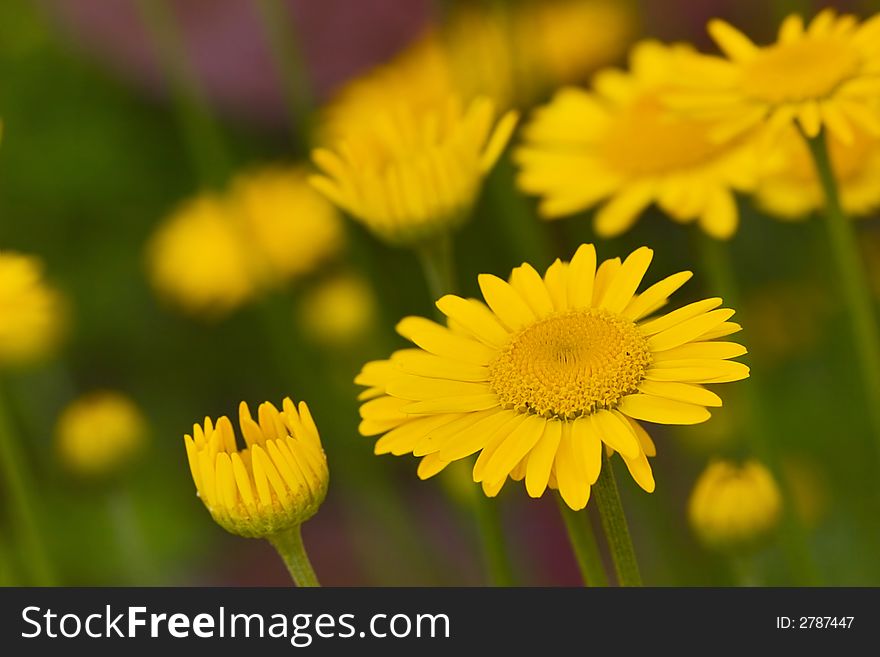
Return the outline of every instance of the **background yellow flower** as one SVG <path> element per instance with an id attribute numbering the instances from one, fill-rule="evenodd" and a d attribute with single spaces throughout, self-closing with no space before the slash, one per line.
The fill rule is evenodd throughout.
<path id="1" fill-rule="evenodd" d="M 0 251 L 0 366 L 8 364 L 22 364 L 45 357 L 55 348 L 64 331 L 65 317 L 63 300 L 57 291 L 48 285 L 44 278 L 42 262 L 35 257 L 7 251 Z"/>
<path id="2" fill-rule="evenodd" d="M 564 87 L 549 104 L 538 109 L 523 131 L 524 143 L 514 154 L 521 168 L 518 183 L 523 191 L 543 197 L 539 209 L 544 218 L 560 218 L 601 204 L 594 217 L 594 228 L 601 237 L 614 237 L 630 228 L 646 208 L 655 203 L 675 221 L 697 222 L 702 230 L 717 238 L 728 238 L 735 233 L 739 218 L 733 191 L 752 189 L 760 165 L 752 142 L 741 139 L 718 141 L 710 137 L 715 124 L 705 120 L 672 115 L 662 102 L 662 95 L 678 82 L 681 62 L 695 56 L 687 46 L 666 46 L 654 41 L 643 41 L 633 48 L 629 71 L 607 70 L 596 75 L 592 91 Z"/>

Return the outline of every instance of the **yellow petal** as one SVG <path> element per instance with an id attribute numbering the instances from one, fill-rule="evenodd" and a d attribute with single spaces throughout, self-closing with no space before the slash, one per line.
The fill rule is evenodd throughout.
<path id="1" fill-rule="evenodd" d="M 605 238 L 613 237 L 621 234 L 631 227 L 655 197 L 655 190 L 653 185 L 643 184 L 635 184 L 625 188 L 601 207 L 596 213 L 594 219 L 594 229 L 599 236 Z"/>
<path id="2" fill-rule="evenodd" d="M 629 423 L 618 413 L 606 410 L 601 410 L 589 416 L 596 433 L 603 442 L 615 450 L 630 457 L 635 457 L 640 451 L 639 443 Z"/>
<path id="3" fill-rule="evenodd" d="M 558 311 L 568 309 L 568 294 L 567 290 L 569 275 L 569 266 L 557 258 L 553 264 L 545 271 L 544 281 L 554 305 L 554 308 Z"/>
<path id="4" fill-rule="evenodd" d="M 553 464 L 562 433 L 562 422 L 555 420 L 550 420 L 546 424 L 542 437 L 529 454 L 526 469 L 525 481 L 527 493 L 533 498 L 538 498 L 542 496 L 547 487 Z"/>
<path id="5" fill-rule="evenodd" d="M 754 58 L 758 49 L 748 37 L 725 21 L 713 18 L 708 24 L 708 31 L 721 50 L 731 59 L 738 62 L 748 61 Z"/>
<path id="6" fill-rule="evenodd" d="M 603 261 L 597 268 L 593 288 L 593 295 L 592 306 L 598 306 L 600 301 L 603 297 L 608 286 L 621 267 L 621 262 L 620 258 L 614 258 Z"/>
<path id="7" fill-rule="evenodd" d="M 378 455 L 389 453 L 400 455 L 408 453 L 412 451 L 416 443 L 431 431 L 455 420 L 461 416 L 457 414 L 441 414 L 424 417 L 420 417 L 406 422 L 388 432 L 377 441 L 374 447 L 374 453 Z"/>
<path id="8" fill-rule="evenodd" d="M 697 385 L 669 381 L 663 382 L 646 380 L 641 382 L 638 391 L 651 395 L 698 405 L 714 407 L 722 407 L 722 399 L 714 393 Z"/>
<path id="9" fill-rule="evenodd" d="M 535 269 L 527 263 L 523 263 L 520 267 L 514 268 L 511 275 L 510 284 L 526 302 L 538 319 L 553 312 L 554 308 L 553 303 L 546 287 L 541 277 Z"/>
<path id="10" fill-rule="evenodd" d="M 635 419 L 661 424 L 674 424 L 687 425 L 700 423 L 710 418 L 710 412 L 704 407 L 692 404 L 660 398 L 644 394 L 636 394 L 623 397 L 618 406 L 619 411 Z M 631 453 L 626 456 L 635 455 Z"/>
<path id="11" fill-rule="evenodd" d="M 647 342 L 648 348 L 652 351 L 661 351 L 673 348 L 696 339 L 706 332 L 715 328 L 729 319 L 736 312 L 731 309 L 718 309 L 687 320 L 650 337 Z"/>
<path id="12" fill-rule="evenodd" d="M 653 354 L 654 363 L 658 363 L 670 360 L 687 359 L 729 359 L 738 357 L 747 353 L 747 349 L 741 345 L 732 342 L 714 341 L 707 342 L 691 342 L 676 348 Z"/>
<path id="13" fill-rule="evenodd" d="M 454 333 L 447 328 L 429 320 L 418 317 L 407 317 L 400 321 L 396 328 L 398 333 L 429 352 L 442 357 L 477 365 L 487 365 L 497 353 L 495 350 L 473 339 Z"/>
<path id="14" fill-rule="evenodd" d="M 565 421 L 562 425 L 562 433 L 554 464 L 554 470 L 558 487 L 560 494 L 567 505 L 574 510 L 583 509 L 587 504 L 590 494 L 590 486 L 580 465 L 581 459 L 577 458 L 573 447 L 572 432 L 570 424 Z"/>
<path id="15" fill-rule="evenodd" d="M 653 476 L 651 467 L 645 454 L 641 453 L 637 457 L 633 458 L 622 457 L 631 475 L 638 485 L 648 493 L 652 493 L 655 489 L 655 482 Z"/>
<path id="16" fill-rule="evenodd" d="M 442 461 L 436 453 L 430 454 L 422 458 L 417 469 L 417 476 L 422 480 L 424 480 L 434 476 L 443 470 L 448 464 L 448 462 Z"/>
<path id="17" fill-rule="evenodd" d="M 434 355 L 419 349 L 401 351 L 394 359 L 401 371 L 419 376 L 460 381 L 480 382 L 487 381 L 489 377 L 489 371 L 487 367 L 460 362 Z"/>
<path id="18" fill-rule="evenodd" d="M 394 397 L 415 401 L 434 399 L 440 397 L 460 397 L 491 394 L 491 390 L 486 383 L 457 381 L 446 379 L 428 378 L 420 376 L 407 374 L 399 377 L 389 383 L 386 389 L 388 394 Z"/>
<path id="19" fill-rule="evenodd" d="M 597 258 L 594 244 L 582 244 L 575 253 L 568 268 L 567 307 L 574 308 L 586 308 L 592 306 L 594 280 L 596 275 Z"/>
<path id="20" fill-rule="evenodd" d="M 596 424 L 587 417 L 575 419 L 571 424 L 573 445 L 574 452 L 580 454 L 585 476 L 588 483 L 592 485 L 598 478 L 601 469 L 602 447 L 601 436 L 597 429 Z"/>
<path id="21" fill-rule="evenodd" d="M 649 287 L 643 292 L 632 299 L 623 310 L 622 314 L 634 321 L 638 321 L 664 304 L 669 296 L 677 290 L 692 277 L 692 272 L 684 271 L 672 275 Z"/>
<path id="22" fill-rule="evenodd" d="M 409 414 L 446 413 L 464 413 L 484 410 L 499 406 L 499 396 L 493 393 L 480 394 L 444 397 L 415 402 L 404 407 L 404 411 Z"/>
<path id="23" fill-rule="evenodd" d="M 602 300 L 599 306 L 615 313 L 621 312 L 632 299 L 642 280 L 653 258 L 653 251 L 646 247 L 641 247 L 630 254 L 622 264 L 620 269 L 609 284 Z"/>
<path id="24" fill-rule="evenodd" d="M 536 318 L 534 313 L 519 294 L 506 282 L 492 274 L 480 274 L 478 280 L 481 290 L 488 305 L 506 327 L 511 330 L 517 330 L 530 323 L 534 322 Z"/>
<path id="25" fill-rule="evenodd" d="M 498 347 L 505 344 L 509 336 L 507 330 L 502 326 L 493 312 L 481 302 L 452 295 L 446 295 L 436 302 L 437 308 L 447 316 L 463 326 L 479 340 L 492 347 Z"/>
<path id="26" fill-rule="evenodd" d="M 721 298 L 712 298 L 692 303 L 677 309 L 658 318 L 639 325 L 639 329 L 642 335 L 647 336 L 654 335 L 677 325 L 684 321 L 703 314 L 721 305 L 723 301 Z"/>
<path id="27" fill-rule="evenodd" d="M 457 440 L 449 442 L 442 446 L 440 450 L 440 457 L 446 461 L 452 461 L 467 457 L 484 448 L 495 436 L 496 432 L 509 432 L 508 424 L 512 426 L 520 418 L 519 414 L 509 410 L 500 410 L 489 415 L 471 427 L 470 431 L 459 436 Z"/>
<path id="28" fill-rule="evenodd" d="M 496 481 L 507 476 L 519 462 L 534 446 L 540 440 L 548 420 L 540 416 L 529 415 L 524 422 L 517 427 L 498 447 L 487 464 L 483 473 L 483 478 L 490 481 Z"/>

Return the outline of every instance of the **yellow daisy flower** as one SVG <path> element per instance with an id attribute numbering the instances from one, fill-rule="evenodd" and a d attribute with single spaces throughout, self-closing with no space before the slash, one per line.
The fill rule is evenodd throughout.
<path id="1" fill-rule="evenodd" d="M 524 145 L 517 150 L 514 157 L 522 168 L 517 182 L 524 192 L 541 196 L 540 214 L 549 219 L 570 215 L 603 203 L 594 216 L 595 232 L 606 238 L 626 231 L 653 202 L 679 223 L 696 221 L 704 231 L 717 238 L 729 238 L 735 231 L 739 220 L 733 190 L 749 191 L 754 185 L 759 163 L 751 140 L 739 139 L 716 141 L 710 135 L 717 125 L 706 120 L 671 115 L 661 100 L 664 93 L 679 80 L 677 72 L 683 60 L 696 56 L 687 46 L 668 46 L 652 41 L 642 41 L 631 52 L 629 73 L 611 69 L 596 75 L 592 92 L 576 88 L 561 89 L 549 104 L 536 111 L 530 123 L 524 129 Z"/>
<path id="2" fill-rule="evenodd" d="M 153 287 L 162 295 L 187 312 L 212 316 L 222 315 L 242 305 L 257 293 L 264 278 L 264 268 L 252 249 L 248 248 L 246 236 L 223 196 L 204 194 L 183 204 L 158 229 L 148 245 L 147 254 L 148 273 Z"/>
<path id="3" fill-rule="evenodd" d="M 700 476 L 691 495 L 688 508 L 689 521 L 696 534 L 706 545 L 717 548 L 741 548 L 767 535 L 778 523 L 782 507 L 782 498 L 776 482 L 767 468 L 756 461 L 749 461 L 741 465 L 719 460 L 710 464 Z"/>
<path id="4" fill-rule="evenodd" d="M 56 347 L 63 333 L 65 316 L 63 299 L 57 291 L 49 286 L 44 279 L 42 262 L 35 257 L 7 251 L 0 253 L 0 366 L 8 364 L 21 364 L 43 358 Z"/>
<path id="5" fill-rule="evenodd" d="M 233 181 L 229 195 L 232 212 L 243 222 L 243 227 L 273 279 L 280 281 L 296 278 L 312 273 L 322 264 L 342 250 L 345 240 L 344 226 L 336 208 L 308 184 L 305 168 L 276 166 L 256 170 L 237 176 Z"/>
<path id="6" fill-rule="evenodd" d="M 324 173 L 311 177 L 311 183 L 331 201 L 363 223 L 377 236 L 391 244 L 412 245 L 449 231 L 465 221 L 480 189 L 481 182 L 501 154 L 516 124 L 517 114 L 509 112 L 496 122 L 494 104 L 486 98 L 479 98 L 464 106 L 454 97 L 448 97 L 444 103 L 420 111 L 406 104 L 396 104 L 393 98 L 386 99 L 371 123 L 371 129 L 358 131 L 341 141 L 332 149 L 321 148 L 314 151 L 313 160 Z"/>
<path id="7" fill-rule="evenodd" d="M 56 429 L 57 447 L 61 462 L 71 471 L 82 476 L 92 477 L 108 474 L 124 466 L 143 448 L 146 437 L 146 421 L 137 405 L 126 396 L 114 391 L 96 391 L 83 396 L 68 405 L 60 415 Z"/>
<path id="8" fill-rule="evenodd" d="M 298 312 L 298 319 L 304 331 L 312 341 L 326 347 L 343 347 L 350 346 L 365 336 L 374 325 L 378 312 L 375 293 L 367 279 L 350 273 L 342 273 L 321 282 L 306 292 L 302 299 Z"/>
<path id="9" fill-rule="evenodd" d="M 191 473 L 199 496 L 216 522 L 229 532 L 247 537 L 268 538 L 300 525 L 314 515 L 325 498 L 329 480 L 329 471 L 317 428 L 306 404 L 301 401 L 297 407 L 290 398 L 284 398 L 281 411 L 268 401 L 260 405 L 256 422 L 252 417 L 246 403 L 242 402 L 239 408 L 239 424 L 247 447 L 238 449 L 233 425 L 225 415 L 215 423 L 207 417 L 203 425 L 194 425 L 192 435 L 187 434 L 184 439 Z"/>
<path id="10" fill-rule="evenodd" d="M 488 496 L 496 496 L 508 478 L 524 480 L 529 496 L 540 497 L 548 487 L 557 489 L 571 509 L 584 508 L 600 471 L 602 445 L 620 453 L 636 482 L 650 493 L 655 482 L 647 459 L 656 449 L 640 421 L 668 424 L 696 424 L 711 417 L 707 407 L 721 406 L 721 399 L 702 384 L 739 380 L 749 376 L 746 365 L 730 360 L 747 352 L 737 343 L 715 340 L 740 330 L 719 298 L 707 299 L 649 319 L 690 276 L 690 272 L 676 273 L 636 294 L 654 254 L 649 248 L 639 248 L 623 261 L 613 258 L 598 265 L 593 245 L 582 245 L 569 263 L 558 260 L 542 276 L 528 264 L 515 268 L 508 281 L 484 273 L 478 278 L 484 302 L 447 294 L 436 305 L 448 319 L 448 327 L 416 316 L 403 319 L 396 330 L 418 347 L 395 352 L 389 360 L 367 363 L 355 382 L 369 387 L 361 396 L 362 435 L 381 435 L 374 452 L 423 456 L 417 472 L 421 478 L 431 477 L 451 462 L 479 452 L 472 474 Z"/>
<path id="11" fill-rule="evenodd" d="M 816 137 L 823 126 L 844 143 L 851 143 L 857 128 L 880 137 L 880 116 L 876 113 L 880 92 L 880 14 L 862 23 L 850 15 L 837 15 L 833 9 L 824 9 L 805 27 L 801 16 L 791 14 L 781 23 L 776 42 L 766 46 L 755 45 L 746 35 L 724 21 L 714 20 L 709 23 L 709 32 L 727 58 L 705 57 L 682 78 L 689 90 L 670 97 L 670 102 L 680 109 L 709 114 L 724 124 L 723 134 L 733 134 L 763 123 L 772 131 L 796 121 L 808 137 Z"/>
<path id="12" fill-rule="evenodd" d="M 759 205 L 769 213 L 781 219 L 801 219 L 825 206 L 825 195 L 817 175 L 815 165 L 807 145 L 797 131 L 792 128 L 783 131 L 775 146 L 785 165 L 762 176 L 754 194 Z M 880 187 L 877 183 L 880 178 L 880 136 L 872 136 L 860 128 L 854 128 L 851 142 L 845 143 L 833 134 L 829 135 L 828 148 L 842 207 L 849 217 L 871 215 L 880 206 Z"/>

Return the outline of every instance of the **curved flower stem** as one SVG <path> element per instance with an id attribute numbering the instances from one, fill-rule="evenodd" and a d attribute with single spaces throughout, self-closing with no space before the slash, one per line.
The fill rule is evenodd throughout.
<path id="1" fill-rule="evenodd" d="M 307 68 L 301 48 L 301 43 L 287 7 L 281 0 L 259 0 L 257 4 L 266 34 L 281 80 L 281 85 L 284 92 L 291 135 L 296 148 L 304 154 L 308 151 L 314 99 L 312 92 Z"/>
<path id="2" fill-rule="evenodd" d="M 306 551 L 301 534 L 301 526 L 297 525 L 289 530 L 277 533 L 267 538 L 282 558 L 293 580 L 298 587 L 317 587 L 321 586 L 314 571 Z"/>
<path id="3" fill-rule="evenodd" d="M 54 584 L 53 574 L 38 524 L 34 501 L 35 496 L 29 470 L 21 452 L 14 428 L 14 422 L 8 407 L 8 398 L 0 380 L 0 471 L 13 511 L 17 528 L 20 533 L 21 557 L 26 560 L 32 583 L 41 586 L 50 586 Z"/>
<path id="4" fill-rule="evenodd" d="M 634 549 L 629 532 L 610 458 L 605 453 L 599 478 L 594 488 L 604 531 L 612 554 L 619 585 L 627 587 L 642 586 L 642 581 Z"/>
<path id="5" fill-rule="evenodd" d="M 608 580 L 602 562 L 597 542 L 589 518 L 586 513 L 576 512 L 569 508 L 558 495 L 557 500 L 562 518 L 566 528 L 569 540 L 586 586 L 595 587 L 608 587 Z"/>
<path id="6" fill-rule="evenodd" d="M 870 289 L 852 224 L 841 206 L 837 184 L 833 172 L 824 130 L 816 137 L 807 140 L 825 196 L 826 205 L 825 212 L 827 230 L 843 298 L 848 308 L 854 342 L 858 355 L 868 412 L 879 456 L 880 452 L 880 330 Z"/>
<path id="7" fill-rule="evenodd" d="M 783 496 L 783 513 L 780 536 L 782 547 L 792 574 L 800 585 L 817 585 L 819 579 L 814 559 L 809 549 L 805 528 L 796 513 L 791 490 L 781 466 L 779 454 L 771 431 L 769 415 L 765 400 L 773 396 L 765 393 L 768 388 L 760 368 L 752 369 L 748 380 L 741 384 L 744 406 L 742 416 L 749 449 L 771 470 Z M 704 268 L 712 286 L 730 306 L 740 307 L 740 295 L 738 282 L 728 245 L 699 232 L 697 236 L 699 250 Z M 744 323 L 748 325 L 748 317 Z"/>
<path id="8" fill-rule="evenodd" d="M 487 498 L 478 487 L 474 487 L 473 504 L 473 513 L 478 525 L 482 547 L 490 581 L 497 586 L 510 586 L 513 582 L 513 570 L 506 546 L 503 529 L 497 505 Z M 455 284 L 452 238 L 447 232 L 431 241 L 426 241 L 416 248 L 416 252 L 423 269 L 427 285 L 433 301 L 454 290 Z"/>

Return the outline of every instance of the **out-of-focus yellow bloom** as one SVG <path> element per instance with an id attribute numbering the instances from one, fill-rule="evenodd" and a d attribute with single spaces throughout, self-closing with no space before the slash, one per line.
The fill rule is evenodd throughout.
<path id="1" fill-rule="evenodd" d="M 208 417 L 203 424 L 193 426 L 193 435 L 184 436 L 190 469 L 199 496 L 216 522 L 229 532 L 247 537 L 269 538 L 300 525 L 315 514 L 325 497 L 329 481 L 329 471 L 317 428 L 305 402 L 295 405 L 290 398 L 284 398 L 281 412 L 268 401 L 260 405 L 256 422 L 252 417 L 246 403 L 242 402 L 239 409 L 239 423 L 246 445 L 246 449 L 239 449 L 232 424 L 225 415 L 215 423 Z"/>
<path id="2" fill-rule="evenodd" d="M 344 245 L 344 228 L 336 208 L 308 184 L 305 170 L 298 167 L 273 167 L 242 174 L 234 180 L 230 193 L 232 212 L 241 219 L 251 244 L 269 270 L 269 275 L 277 280 L 285 280 L 309 274 L 325 261 L 340 252 Z"/>
<path id="3" fill-rule="evenodd" d="M 582 81 L 598 68 L 612 63 L 624 52 L 634 31 L 634 13 L 623 3 L 606 0 L 531 0 L 512 4 L 502 9 L 454 8 L 443 26 L 429 30 L 388 62 L 346 84 L 322 113 L 319 141 L 328 147 L 363 130 L 370 131 L 376 108 L 394 102 L 420 112 L 443 104 L 453 94 L 466 102 L 480 96 L 488 97 L 501 109 L 532 104 L 541 93 L 562 83 Z"/>
<path id="4" fill-rule="evenodd" d="M 447 326 L 419 317 L 403 318 L 396 330 L 417 346 L 395 352 L 388 360 L 368 362 L 354 381 L 363 386 L 360 431 L 365 436 L 381 435 L 375 446 L 376 454 L 423 456 L 417 474 L 424 479 L 434 476 L 452 462 L 479 453 L 472 474 L 489 498 L 497 495 L 508 479 L 523 481 L 530 496 L 541 497 L 548 488 L 557 488 L 566 504 L 576 510 L 585 507 L 601 469 L 603 447 L 619 452 L 636 483 L 649 493 L 656 487 L 648 460 L 657 450 L 641 422 L 689 425 L 706 421 L 723 400 L 703 385 L 747 379 L 750 368 L 733 360 L 747 351 L 738 343 L 715 340 L 741 330 L 719 298 L 698 301 L 650 320 L 644 319 L 668 303 L 668 298 L 691 277 L 691 272 L 679 272 L 637 293 L 653 257 L 652 249 L 638 248 L 622 262 L 618 257 L 599 263 L 593 245 L 581 245 L 570 262 L 555 261 L 542 277 L 528 263 L 514 269 L 507 281 L 485 273 L 478 278 L 485 302 L 446 295 L 435 304 L 447 318 Z"/>
<path id="5" fill-rule="evenodd" d="M 377 310 L 374 291 L 366 280 L 352 274 L 339 274 L 318 284 L 307 292 L 301 302 L 299 313 L 300 322 L 305 332 L 313 341 L 329 347 L 349 345 L 365 334 L 375 322 Z"/>
<path id="6" fill-rule="evenodd" d="M 726 57 L 701 57 L 682 77 L 682 84 L 688 87 L 669 96 L 669 103 L 682 110 L 712 117 L 723 124 L 717 135 L 732 135 L 763 124 L 773 132 L 796 121 L 808 137 L 816 137 L 823 126 L 842 142 L 851 143 L 858 128 L 880 138 L 880 116 L 877 112 L 880 90 L 880 14 L 861 24 L 851 15 L 838 16 L 833 9 L 824 9 L 805 27 L 801 16 L 791 14 L 781 24 L 776 42 L 766 46 L 758 46 L 736 28 L 721 20 L 712 20 L 707 29 Z"/>
<path id="7" fill-rule="evenodd" d="M 696 221 L 704 231 L 717 238 L 730 238 L 737 228 L 738 214 L 733 190 L 752 190 L 760 164 L 752 140 L 738 139 L 718 142 L 709 136 L 715 124 L 701 119 L 672 116 L 660 99 L 665 90 L 678 82 L 679 62 L 696 56 L 690 48 L 643 41 L 632 50 L 629 71 L 607 70 L 596 75 L 593 92 L 571 87 L 561 90 L 549 104 L 539 109 L 524 130 L 524 144 L 514 155 L 522 169 L 518 181 L 523 190 L 543 197 L 539 212 L 547 219 L 571 215 L 603 202 L 593 218 L 597 233 L 606 238 L 626 231 L 653 202 L 673 219 L 682 223 Z"/>
<path id="8" fill-rule="evenodd" d="M 785 166 L 762 177 L 755 192 L 756 199 L 763 209 L 781 219 L 800 219 L 825 206 L 825 199 L 808 146 L 795 129 L 789 128 L 781 135 L 776 145 Z M 854 128 L 852 141 L 845 143 L 833 134 L 829 135 L 828 147 L 842 206 L 849 216 L 862 216 L 872 214 L 880 205 L 880 187 L 877 183 L 880 178 L 880 136 L 874 137 L 859 128 Z"/>
<path id="9" fill-rule="evenodd" d="M 496 121 L 493 102 L 486 98 L 478 98 L 463 107 L 456 97 L 448 97 L 444 103 L 420 111 L 389 98 L 380 106 L 373 108 L 372 130 L 360 131 L 341 141 L 333 150 L 323 148 L 314 150 L 313 158 L 323 174 L 311 177 L 312 184 L 333 202 L 366 225 L 375 235 L 392 244 L 412 245 L 429 240 L 456 227 L 467 219 L 484 177 L 493 166 L 504 148 L 516 124 L 517 116 L 511 111 Z"/>
<path id="10" fill-rule="evenodd" d="M 776 483 L 766 467 L 755 461 L 749 461 L 741 465 L 719 460 L 710 464 L 698 479 L 689 502 L 689 520 L 697 536 L 708 546 L 721 549 L 733 549 L 745 547 L 763 538 L 777 526 L 782 508 L 782 498 Z"/>
<path id="11" fill-rule="evenodd" d="M 625 2 L 606 0 L 540 0 L 520 4 L 514 12 L 514 37 L 513 56 L 519 65 L 531 69 L 531 73 L 524 76 L 523 85 L 534 88 L 537 84 L 546 88 L 585 81 L 589 75 L 599 68 L 610 64 L 622 56 L 635 33 L 635 17 L 631 7 Z M 533 100 L 530 95 L 522 100 Z"/>
<path id="12" fill-rule="evenodd" d="M 110 474 L 124 466 L 143 448 L 147 433 L 146 422 L 138 406 L 126 396 L 114 391 L 97 391 L 81 397 L 66 407 L 59 418 L 56 429 L 57 450 L 62 464 L 73 473 L 86 477 L 97 477 Z"/>
<path id="13" fill-rule="evenodd" d="M 44 357 L 56 347 L 63 333 L 65 322 L 64 302 L 59 293 L 48 285 L 44 279 L 42 262 L 35 257 L 12 252 L 0 252 L 0 366 L 10 364 L 22 364 Z"/>
<path id="14" fill-rule="evenodd" d="M 147 253 L 149 274 L 152 284 L 159 293 L 184 310 L 194 314 L 221 315 L 238 307 L 254 295 L 266 276 L 255 249 L 249 247 L 246 234 L 223 197 L 207 193 L 185 203 L 160 226 L 149 244 Z"/>

